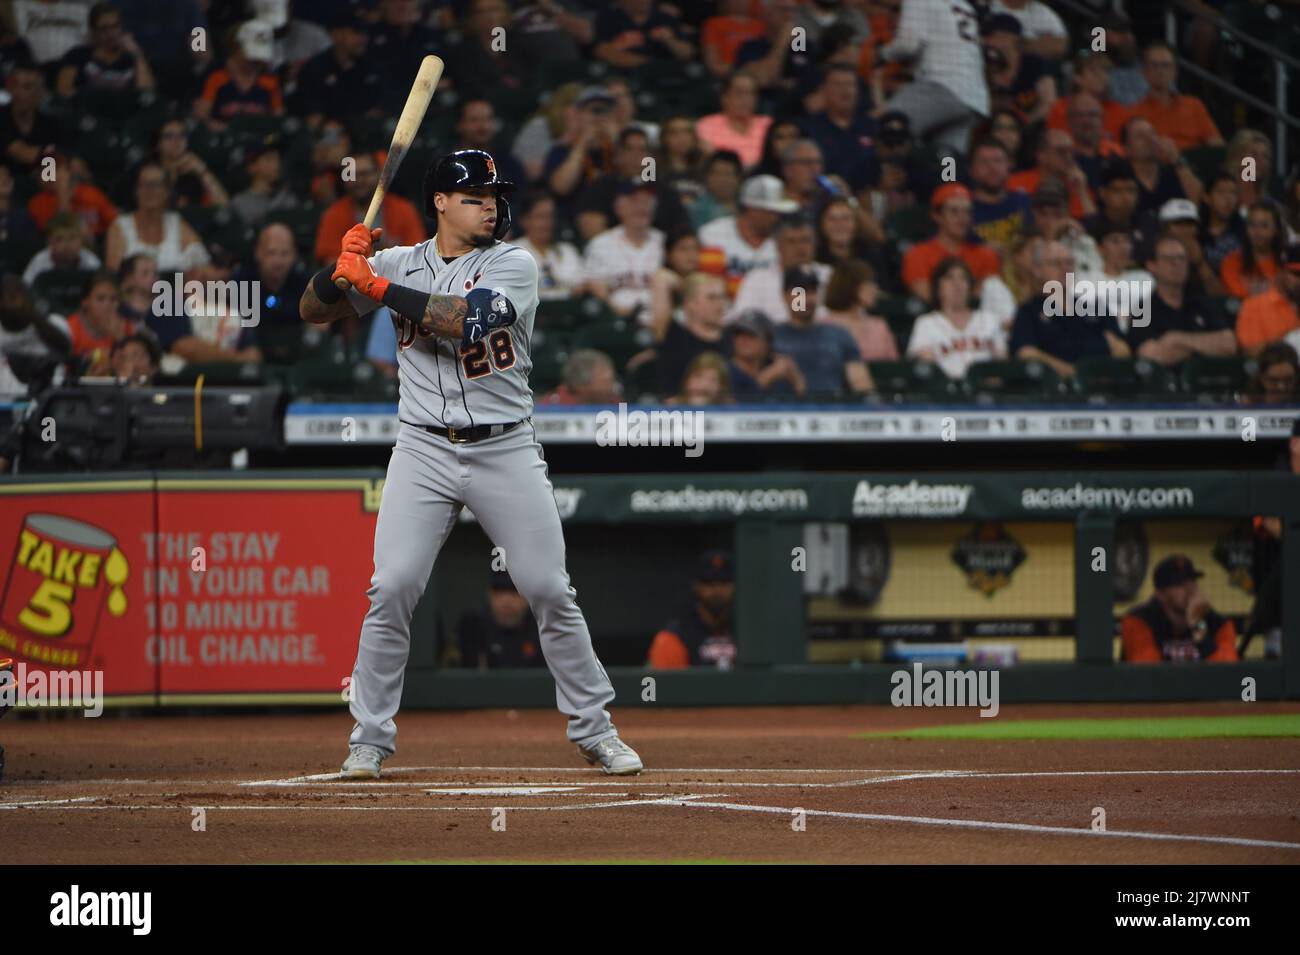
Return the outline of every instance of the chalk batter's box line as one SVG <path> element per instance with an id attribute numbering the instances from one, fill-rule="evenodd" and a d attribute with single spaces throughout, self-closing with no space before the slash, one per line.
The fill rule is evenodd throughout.
<path id="1" fill-rule="evenodd" d="M 1131 839 L 1276 849 L 1300 851 L 1300 843 L 1237 837 L 1135 830 L 1101 830 L 985 820 L 979 820 L 826 810 L 710 801 L 726 794 L 715 793 L 563 805 L 481 806 L 401 806 L 309 805 L 305 806 L 197 804 L 135 804 L 102 806 L 79 804 L 48 805 L 36 804 L 0 805 L 0 810 L 21 808 L 27 811 L 102 811 L 109 810 L 181 812 L 191 814 L 195 808 L 216 812 L 462 812 L 491 813 L 503 809 L 509 812 L 564 812 L 656 806 L 776 815 L 792 817 L 799 813 L 808 816 L 835 820 L 877 822 L 977 830 L 1024 833 L 1033 835 Z"/>

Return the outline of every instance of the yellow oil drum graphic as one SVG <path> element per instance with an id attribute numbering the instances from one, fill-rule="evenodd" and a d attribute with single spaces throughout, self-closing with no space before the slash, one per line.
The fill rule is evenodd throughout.
<path id="1" fill-rule="evenodd" d="M 112 533 L 80 520 L 52 514 L 29 514 L 20 529 L 0 608 L 0 651 L 52 667 L 67 668 L 85 666 L 103 612 L 119 617 L 127 611 L 127 600 L 124 588 L 130 568 Z"/>

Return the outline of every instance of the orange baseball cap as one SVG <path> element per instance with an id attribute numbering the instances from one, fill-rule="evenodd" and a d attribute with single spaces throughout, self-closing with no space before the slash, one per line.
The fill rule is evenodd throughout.
<path id="1" fill-rule="evenodd" d="M 954 198 L 963 198 L 969 201 L 972 197 L 969 189 L 962 184 L 953 182 L 944 184 L 933 191 L 930 202 L 932 210 L 939 210 L 944 203 Z"/>

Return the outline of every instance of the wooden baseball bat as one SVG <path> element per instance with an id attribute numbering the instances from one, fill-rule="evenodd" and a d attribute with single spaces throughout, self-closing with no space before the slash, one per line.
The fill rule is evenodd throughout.
<path id="1" fill-rule="evenodd" d="M 397 174 L 398 170 L 418 131 L 444 69 L 444 62 L 439 56 L 429 55 L 422 62 L 396 126 L 383 168 L 363 222 L 367 229 L 372 228 L 382 206 L 388 188 Z M 334 281 L 337 287 L 346 291 L 350 286 L 349 281 L 341 276 Z"/>

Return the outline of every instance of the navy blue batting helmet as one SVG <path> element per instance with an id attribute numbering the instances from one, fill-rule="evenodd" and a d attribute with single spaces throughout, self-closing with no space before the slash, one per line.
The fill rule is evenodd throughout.
<path id="1" fill-rule="evenodd" d="M 436 220 L 436 210 L 433 200 L 434 192 L 450 193 L 476 187 L 495 187 L 497 202 L 497 220 L 493 236 L 499 240 L 508 232 L 511 224 L 511 210 L 505 195 L 516 190 L 516 185 L 498 178 L 495 161 L 487 151 L 475 149 L 464 149 L 447 154 L 431 166 L 426 173 L 424 184 L 425 213 L 431 219 Z"/>

